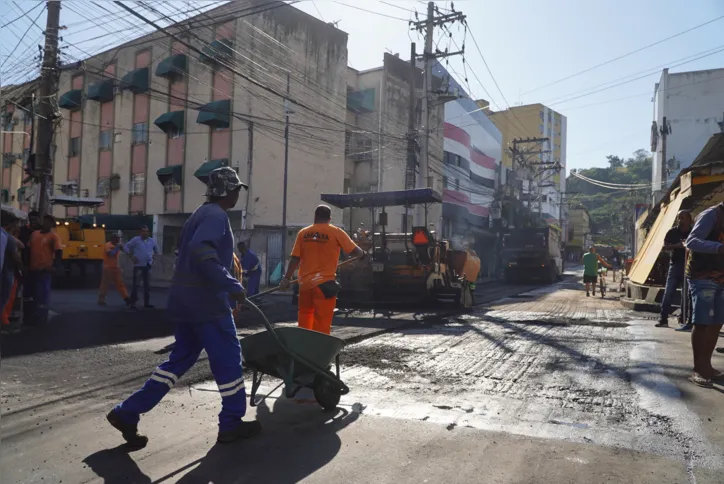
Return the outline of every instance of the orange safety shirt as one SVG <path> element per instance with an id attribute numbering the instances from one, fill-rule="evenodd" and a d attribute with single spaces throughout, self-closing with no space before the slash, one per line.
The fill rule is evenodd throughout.
<path id="1" fill-rule="evenodd" d="M 300 258 L 299 272 L 298 276 L 300 287 L 316 286 L 322 283 L 335 279 L 337 266 L 340 254 L 340 249 L 347 253 L 351 253 L 357 246 L 345 231 L 331 224 L 315 224 L 302 229 L 298 234 L 291 255 Z"/>
<path id="2" fill-rule="evenodd" d="M 37 271 L 50 270 L 53 266 L 55 251 L 61 250 L 61 238 L 54 232 L 43 233 L 37 230 L 32 233 L 30 240 L 30 270 Z"/>
<path id="3" fill-rule="evenodd" d="M 104 246 L 104 252 L 103 269 L 117 269 L 119 266 L 119 259 L 122 249 L 111 242 L 107 242 Z M 114 254 L 112 252 L 116 249 Z"/>

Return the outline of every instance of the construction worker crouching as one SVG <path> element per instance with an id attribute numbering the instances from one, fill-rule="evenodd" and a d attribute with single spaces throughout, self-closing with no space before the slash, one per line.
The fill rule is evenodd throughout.
<path id="1" fill-rule="evenodd" d="M 336 272 L 340 254 L 340 249 L 354 257 L 364 257 L 365 252 L 351 240 L 345 231 L 331 224 L 331 208 L 325 205 L 320 205 L 315 209 L 314 224 L 301 230 L 297 236 L 286 273 L 280 284 L 280 290 L 289 289 L 294 272 L 299 268 L 298 326 L 330 335 L 339 286 L 336 280 Z"/>
<path id="2" fill-rule="evenodd" d="M 234 257 L 234 240 L 227 212 L 237 204 L 241 187 L 248 188 L 239 179 L 235 171 L 227 166 L 210 172 L 207 185 L 208 202 L 196 209 L 186 222 L 182 230 L 174 274 L 169 291 L 167 318 L 176 323 L 175 343 L 168 360 L 159 366 L 142 388 L 112 410 L 107 417 L 112 426 L 121 432 L 125 440 L 133 447 L 141 448 L 147 444 L 148 438 L 138 433 L 137 425 L 141 415 L 153 409 L 176 383 L 195 364 L 203 349 L 207 353 L 210 367 L 222 399 L 217 442 L 227 443 L 259 434 L 261 427 L 257 421 L 243 421 L 246 411 L 246 395 L 242 370 L 241 348 L 238 340 L 230 302 L 241 303 L 246 297 L 241 283 L 229 273 Z"/>

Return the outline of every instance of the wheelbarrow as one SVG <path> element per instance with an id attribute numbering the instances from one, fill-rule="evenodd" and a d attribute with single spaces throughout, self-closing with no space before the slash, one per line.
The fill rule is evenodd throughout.
<path id="1" fill-rule="evenodd" d="M 336 337 L 298 327 L 274 328 L 263 313 L 253 302 L 246 300 L 246 304 L 260 315 L 266 330 L 240 339 L 244 366 L 252 371 L 252 385 L 250 397 L 250 406 L 256 406 L 282 385 L 286 386 L 284 392 L 287 398 L 293 398 L 303 387 L 312 389 L 315 399 L 325 411 L 332 411 L 337 408 L 342 395 L 349 393 L 349 388 L 340 380 L 340 352 L 345 345 L 345 341 Z M 283 380 L 271 392 L 257 401 L 257 393 L 265 375 Z M 330 370 L 333 361 L 335 365 L 335 373 Z"/>

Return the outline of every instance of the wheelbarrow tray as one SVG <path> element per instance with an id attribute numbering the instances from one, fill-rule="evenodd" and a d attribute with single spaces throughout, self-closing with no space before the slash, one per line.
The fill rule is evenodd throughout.
<path id="1" fill-rule="evenodd" d="M 240 341 L 244 363 L 246 367 L 274 377 L 283 379 L 291 377 L 296 380 L 315 375 L 320 370 L 324 371 L 331 365 L 345 345 L 345 340 L 318 332 L 297 327 L 282 327 L 273 329 L 279 339 L 290 352 L 284 350 L 269 331 L 264 331 L 245 337 Z M 293 358 L 289 352 L 297 355 L 317 367 L 316 369 L 298 361 L 292 362 Z M 292 375 L 281 375 L 279 370 L 293 368 Z"/>

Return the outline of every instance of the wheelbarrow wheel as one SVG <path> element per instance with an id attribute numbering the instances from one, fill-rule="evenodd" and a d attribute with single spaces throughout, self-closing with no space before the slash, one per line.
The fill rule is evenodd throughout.
<path id="1" fill-rule="evenodd" d="M 341 394 L 339 389 L 337 386 L 322 375 L 316 375 L 313 382 L 313 390 L 315 398 L 319 405 L 326 411 L 330 412 L 336 410 L 341 398 Z M 330 371 L 326 372 L 331 376 L 334 376 Z"/>

